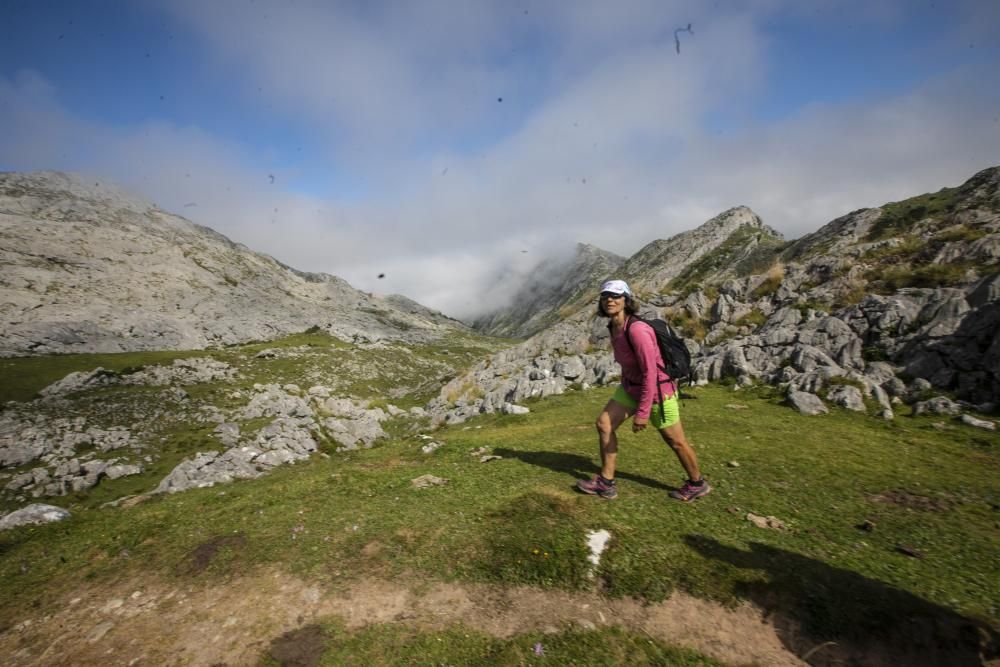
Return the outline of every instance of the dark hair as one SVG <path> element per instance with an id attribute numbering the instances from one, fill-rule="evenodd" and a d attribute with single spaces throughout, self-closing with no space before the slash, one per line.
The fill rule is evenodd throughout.
<path id="1" fill-rule="evenodd" d="M 626 314 L 632 316 L 638 314 L 638 308 L 632 296 L 628 294 L 625 294 L 625 301 L 624 310 Z M 599 296 L 598 301 L 597 314 L 602 317 L 610 317 L 605 311 L 603 305 L 603 300 Z"/>

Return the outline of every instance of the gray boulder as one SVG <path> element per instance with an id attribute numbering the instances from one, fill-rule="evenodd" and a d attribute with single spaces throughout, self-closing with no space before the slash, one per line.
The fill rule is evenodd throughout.
<path id="1" fill-rule="evenodd" d="M 929 400 L 916 403 L 913 407 L 913 412 L 915 415 L 930 414 L 940 414 L 953 416 L 957 416 L 961 414 L 963 410 L 959 404 L 943 396 L 939 396 Z"/>
<path id="2" fill-rule="evenodd" d="M 861 391 L 856 387 L 848 385 L 837 385 L 828 392 L 826 396 L 827 400 L 850 410 L 858 412 L 866 412 L 866 408 Z"/>
<path id="3" fill-rule="evenodd" d="M 49 523 L 69 519 L 72 514 L 67 510 L 51 505 L 34 503 L 0 517 L 0 530 L 5 530 L 25 525 Z"/>
<path id="4" fill-rule="evenodd" d="M 814 415 L 825 414 L 829 412 L 827 408 L 819 397 L 811 393 L 793 390 L 789 390 L 787 398 L 791 405 L 802 414 L 813 416 Z"/>
<path id="5" fill-rule="evenodd" d="M 986 420 L 979 419 L 967 414 L 963 414 L 960 419 L 964 424 L 985 430 L 992 431 L 996 431 L 996 423 Z"/>

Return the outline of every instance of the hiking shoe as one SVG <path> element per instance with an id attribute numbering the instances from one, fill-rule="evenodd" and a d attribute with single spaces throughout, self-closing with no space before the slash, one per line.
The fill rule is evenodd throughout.
<path id="1" fill-rule="evenodd" d="M 687 480 L 681 488 L 674 490 L 669 493 L 670 497 L 687 502 L 698 498 L 708 494 L 712 489 L 705 479 L 700 484 L 696 484 L 691 480 Z"/>
<path id="2" fill-rule="evenodd" d="M 584 493 L 592 495 L 596 495 L 609 500 L 617 497 L 617 489 L 615 484 L 608 484 L 599 474 L 590 480 L 579 480 L 576 485 L 577 489 Z"/>

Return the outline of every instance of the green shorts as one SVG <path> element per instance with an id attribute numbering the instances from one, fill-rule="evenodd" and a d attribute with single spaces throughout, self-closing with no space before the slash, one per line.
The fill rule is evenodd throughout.
<path id="1" fill-rule="evenodd" d="M 664 399 L 662 403 L 658 404 L 654 402 L 651 408 L 650 423 L 657 430 L 674 425 L 680 421 L 678 397 L 676 391 L 673 396 Z M 633 414 L 638 407 L 638 402 L 629 395 L 620 384 L 612 397 L 612 400 L 629 409 Z"/>

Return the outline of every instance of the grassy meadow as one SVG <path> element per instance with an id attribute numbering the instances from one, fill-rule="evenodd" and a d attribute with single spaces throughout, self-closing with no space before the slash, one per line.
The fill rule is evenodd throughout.
<path id="1" fill-rule="evenodd" d="M 672 500 L 666 494 L 682 482 L 682 468 L 656 434 L 620 430 L 619 497 L 614 502 L 574 493 L 573 483 L 598 471 L 594 419 L 611 393 L 607 387 L 578 391 L 529 403 L 530 415 L 489 415 L 430 433 L 401 418 L 387 428 L 392 437 L 367 450 L 325 454 L 254 480 L 157 497 L 127 508 L 102 506 L 110 499 L 151 490 L 175 462 L 196 450 L 214 447 L 204 424 L 167 423 L 158 437 L 173 450 L 143 476 L 105 482 L 88 493 L 38 500 L 68 507 L 75 513 L 70 521 L 0 532 L 0 628 L 10 628 L 24 618 L 26 609 L 46 609 L 84 583 L 156 576 L 183 581 L 224 582 L 245 572 L 276 567 L 335 590 L 361 578 L 522 585 L 562 591 L 600 591 L 602 595 L 658 602 L 678 591 L 731 606 L 748 599 L 771 613 L 792 617 L 815 640 L 899 636 L 913 614 L 939 625 L 966 618 L 995 629 L 1000 621 L 999 434 L 978 430 L 944 417 L 911 417 L 903 406 L 893 422 L 838 409 L 818 418 L 799 415 L 769 388 L 737 391 L 717 385 L 686 389 L 681 416 L 714 492 L 691 505 Z M 274 343 L 198 353 L 235 364 L 241 375 L 230 384 L 186 387 L 191 401 L 225 406 L 233 390 L 257 382 L 295 382 L 304 388 L 328 381 L 346 394 L 410 407 L 435 395 L 440 379 L 507 343 L 474 338 L 440 347 L 364 351 L 320 335 L 305 335 Z M 530 659 L 551 664 L 718 664 L 708 658 L 623 630 L 569 630 L 546 638 L 546 656 L 530 654 L 538 635 L 498 639 L 468 629 L 440 632 L 385 625 L 350 632 L 332 618 L 322 627 L 321 664 L 339 664 L 345 654 L 373 664 L 388 662 L 431 664 L 525 664 Z M 183 355 L 137 354 L 2 360 L 4 400 L 24 401 L 69 371 L 103 367 L 118 371 Z M 158 400 L 143 387 L 116 387 L 79 394 L 71 410 Z M 600 528 L 613 534 L 595 577 L 590 576 L 585 534 Z M 275 346 L 303 348 L 302 358 L 257 360 L 256 351 Z M 418 490 L 410 481 L 427 473 L 448 480 L 444 485 Z M 778 519 L 785 529 L 760 528 L 747 519 L 748 513 Z M 444 444 L 431 454 L 422 453 L 423 433 Z M 364 381 L 348 374 L 358 365 L 377 369 Z M 387 397 L 398 386 L 410 389 L 405 396 Z M 282 663 L 274 652 L 261 660 Z M 481 463 L 483 453 L 502 457 Z"/>

